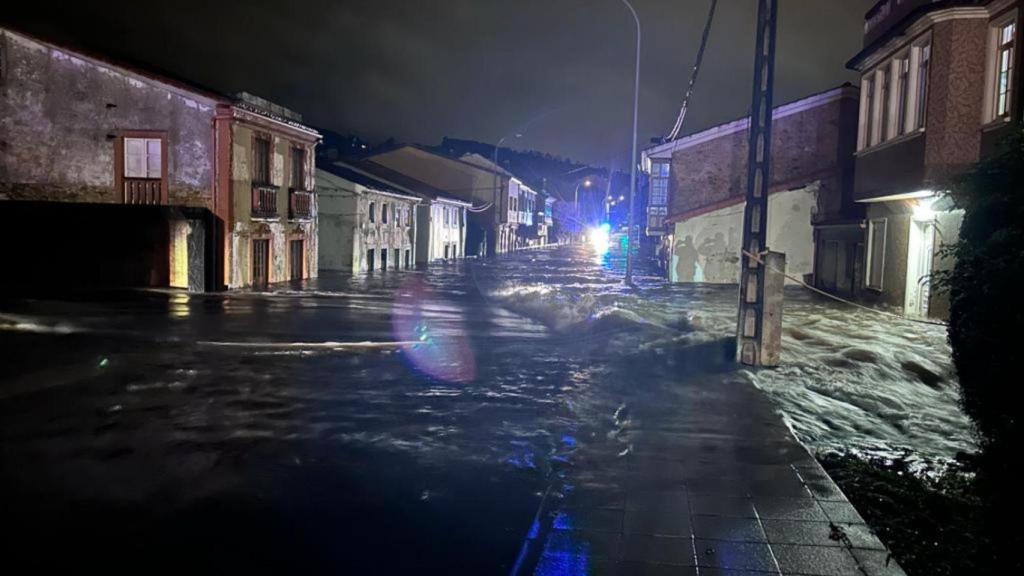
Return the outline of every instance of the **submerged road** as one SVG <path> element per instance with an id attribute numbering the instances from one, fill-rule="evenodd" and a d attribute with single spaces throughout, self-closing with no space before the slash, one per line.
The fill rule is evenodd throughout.
<path id="1" fill-rule="evenodd" d="M 723 360 L 735 302 L 734 288 L 690 287 L 684 292 L 641 274 L 635 291 L 621 288 L 621 262 L 580 248 L 554 248 L 483 261 L 440 264 L 422 271 L 355 278 L 329 277 L 272 291 L 201 296 L 157 293 L 41 301 L 0 301 L 0 337 L 6 368 L 0 378 L 0 511 L 7 529 L 0 550 L 10 565 L 126 573 L 565 574 L 901 574 L 858 515 L 789 430 L 769 399 Z"/>

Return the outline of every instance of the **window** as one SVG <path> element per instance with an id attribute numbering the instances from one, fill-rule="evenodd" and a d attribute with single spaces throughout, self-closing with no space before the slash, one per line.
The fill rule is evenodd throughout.
<path id="1" fill-rule="evenodd" d="M 376 222 L 376 207 L 375 202 L 370 201 L 368 209 L 369 222 L 373 223 Z"/>
<path id="2" fill-rule="evenodd" d="M 866 286 L 871 289 L 879 290 L 883 289 L 884 266 L 885 256 L 887 219 L 877 219 L 869 221 L 868 238 L 868 254 Z"/>
<path id="3" fill-rule="evenodd" d="M 392 212 L 393 221 L 396 227 L 400 225 L 400 208 L 397 204 L 393 206 L 393 214 Z M 397 257 L 396 260 L 397 262 Z"/>
<path id="4" fill-rule="evenodd" d="M 863 79 L 864 101 L 864 112 L 862 116 L 864 123 L 863 135 L 864 133 L 862 149 L 874 145 L 874 104 L 875 100 L 874 85 L 873 73 Z"/>
<path id="5" fill-rule="evenodd" d="M 890 109 L 890 71 L 887 66 L 881 73 L 879 103 L 880 109 L 880 122 L 878 126 L 878 142 L 884 142 L 888 139 L 889 133 Z"/>
<path id="6" fill-rule="evenodd" d="M 922 45 L 919 49 L 920 51 L 917 72 L 918 78 L 916 112 L 916 129 L 924 129 L 926 125 L 929 72 L 931 47 L 930 43 Z"/>
<path id="7" fill-rule="evenodd" d="M 158 138 L 125 138 L 124 139 L 124 178 L 157 179 L 162 178 L 162 140 Z"/>
<path id="8" fill-rule="evenodd" d="M 897 77 L 896 86 L 896 127 L 895 134 L 898 136 L 905 134 L 906 130 L 908 103 L 909 70 L 910 63 L 909 57 L 904 56 L 897 59 L 895 63 Z"/>
<path id="9" fill-rule="evenodd" d="M 995 118 L 1008 118 L 1011 113 L 1011 100 L 1014 62 L 1013 62 L 1015 39 L 1015 21 L 1009 21 L 998 28 L 996 63 L 995 98 Z"/>
<path id="10" fill-rule="evenodd" d="M 271 141 L 269 137 L 259 136 L 254 139 L 253 150 L 253 160 L 252 179 L 254 184 L 261 185 L 271 185 Z"/>
<path id="11" fill-rule="evenodd" d="M 442 209 L 443 213 L 443 219 L 444 227 L 449 227 L 450 223 L 449 209 L 447 207 L 443 207 Z"/>
<path id="12" fill-rule="evenodd" d="M 381 222 L 386 225 L 388 222 L 389 207 L 387 203 L 382 203 L 381 210 Z"/>
<path id="13" fill-rule="evenodd" d="M 306 151 L 302 148 L 292 148 L 291 163 L 291 188 L 298 190 L 306 190 Z"/>
<path id="14" fill-rule="evenodd" d="M 670 162 L 663 160 L 652 161 L 649 206 L 667 206 L 668 202 L 668 195 L 670 171 Z"/>

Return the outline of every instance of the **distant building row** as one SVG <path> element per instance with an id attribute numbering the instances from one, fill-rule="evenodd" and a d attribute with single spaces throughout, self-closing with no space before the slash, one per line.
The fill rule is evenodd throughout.
<path id="1" fill-rule="evenodd" d="M 321 136 L 296 113 L 250 94 L 228 96 L 185 82 L 63 47 L 16 31 L 0 28 L 0 200 L 3 222 L 0 231 L 9 250 L 10 285 L 100 287 L 173 287 L 199 291 L 256 286 L 315 277 L 319 270 L 367 271 L 411 268 L 418 263 L 500 253 L 549 242 L 553 199 L 528 187 L 505 170 L 476 154 L 456 159 L 407 145 L 349 164 L 315 159 Z"/>
<path id="2" fill-rule="evenodd" d="M 1019 0 L 881 0 L 866 14 L 864 48 L 847 65 L 862 74 L 860 89 L 848 85 L 774 109 L 772 191 L 769 201 L 769 247 L 787 254 L 788 271 L 833 294 L 894 308 L 916 317 L 944 317 L 949 313 L 946 297 L 931 289 L 933 274 L 954 264 L 940 252 L 943 244 L 956 240 L 962 216 L 942 195 L 956 178 L 994 150 L 1002 137 L 1021 120 L 1021 75 L 1015 70 L 1020 57 Z M 678 282 L 734 283 L 738 281 L 749 120 L 745 118 L 645 150 L 644 163 L 650 177 L 647 234 L 662 238 L 669 277 Z"/>

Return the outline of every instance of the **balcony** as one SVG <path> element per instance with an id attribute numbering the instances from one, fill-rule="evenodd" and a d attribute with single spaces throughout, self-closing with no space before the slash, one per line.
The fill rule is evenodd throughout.
<path id="1" fill-rule="evenodd" d="M 126 178 L 124 181 L 124 203 L 135 205 L 157 205 L 161 203 L 161 179 Z"/>
<path id="2" fill-rule="evenodd" d="M 313 195 L 311 191 L 292 189 L 289 192 L 289 219 L 297 220 L 308 219 L 312 218 L 312 213 Z"/>
<path id="3" fill-rule="evenodd" d="M 252 217 L 257 218 L 273 218 L 278 215 L 277 202 L 277 196 L 278 192 L 276 187 L 267 185 L 254 185 L 252 189 Z"/>

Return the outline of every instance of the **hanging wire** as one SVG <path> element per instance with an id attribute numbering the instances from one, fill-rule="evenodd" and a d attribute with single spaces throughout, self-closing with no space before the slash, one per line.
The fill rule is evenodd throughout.
<path id="1" fill-rule="evenodd" d="M 698 53 L 694 67 L 692 71 L 688 87 L 680 111 L 673 128 L 667 138 L 667 142 L 676 140 L 682 128 L 687 113 L 688 107 L 694 91 L 708 41 L 717 5 L 717 0 L 712 0 Z"/>

